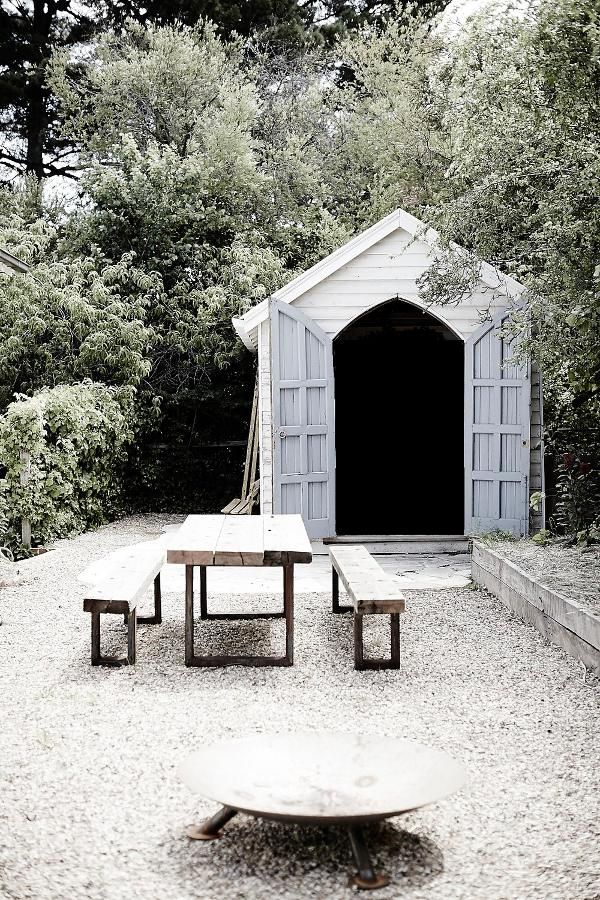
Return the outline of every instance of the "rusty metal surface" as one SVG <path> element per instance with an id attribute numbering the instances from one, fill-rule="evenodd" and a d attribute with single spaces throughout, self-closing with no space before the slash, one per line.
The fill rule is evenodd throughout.
<path id="1" fill-rule="evenodd" d="M 446 753 L 402 739 L 345 734 L 311 733 L 301 734 L 258 735 L 214 744 L 192 754 L 178 768 L 178 775 L 192 791 L 230 807 L 260 817 L 294 822 L 351 824 L 384 819 L 442 799 L 462 787 L 466 779 L 464 768 Z"/>

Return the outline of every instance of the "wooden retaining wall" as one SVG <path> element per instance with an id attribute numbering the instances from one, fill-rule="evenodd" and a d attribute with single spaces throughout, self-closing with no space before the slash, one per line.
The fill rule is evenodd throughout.
<path id="1" fill-rule="evenodd" d="M 487 589 L 524 620 L 533 625 L 545 638 L 566 650 L 569 654 L 583 662 L 587 668 L 600 676 L 600 613 L 596 613 L 542 585 L 535 578 L 493 550 L 477 541 L 473 541 L 472 578 L 475 583 Z"/>

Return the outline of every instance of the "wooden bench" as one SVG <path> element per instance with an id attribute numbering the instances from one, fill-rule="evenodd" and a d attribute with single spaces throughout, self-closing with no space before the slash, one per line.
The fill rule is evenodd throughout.
<path id="1" fill-rule="evenodd" d="M 87 594 L 83 604 L 83 611 L 91 613 L 91 665 L 119 666 L 135 664 L 136 658 L 136 633 L 137 623 L 160 624 L 162 620 L 161 603 L 160 571 L 166 560 L 166 549 L 156 545 L 137 545 L 117 554 L 114 559 L 108 560 L 101 579 L 87 588 Z M 123 615 L 127 630 L 127 653 L 125 657 L 102 656 L 100 648 L 100 615 L 105 613 Z M 137 604 L 153 581 L 154 588 L 154 616 L 137 617 Z"/>
<path id="2" fill-rule="evenodd" d="M 334 613 L 354 612 L 354 639 L 355 669 L 360 670 L 371 669 L 375 670 L 400 668 L 400 649 L 399 614 L 405 610 L 405 600 L 395 579 L 387 574 L 362 545 L 330 545 L 328 549 L 332 566 L 332 609 Z M 364 658 L 363 631 L 363 618 L 364 614 L 389 614 L 391 626 L 391 655 L 389 660 L 369 659 Z M 341 579 L 351 601 L 352 606 L 341 606 L 339 602 L 339 579 Z"/>
<path id="3" fill-rule="evenodd" d="M 250 491 L 246 497 L 238 498 L 234 499 L 221 510 L 222 514 L 235 515 L 250 515 L 258 500 L 260 489 L 260 483 L 257 479 L 252 485 Z"/>

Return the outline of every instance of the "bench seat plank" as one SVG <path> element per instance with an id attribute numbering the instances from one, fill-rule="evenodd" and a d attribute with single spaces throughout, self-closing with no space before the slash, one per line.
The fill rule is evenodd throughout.
<path id="1" fill-rule="evenodd" d="M 164 547 L 158 546 L 140 548 L 134 545 L 126 552 L 119 552 L 118 557 L 107 561 L 102 577 L 86 587 L 86 597 L 84 601 L 84 611 L 100 611 L 100 603 L 126 604 L 131 611 L 159 573 L 166 560 L 166 551 Z"/>
<path id="2" fill-rule="evenodd" d="M 351 600 L 357 613 L 399 613 L 405 611 L 405 600 L 396 580 L 387 574 L 362 545 L 328 545 L 331 561 Z"/>

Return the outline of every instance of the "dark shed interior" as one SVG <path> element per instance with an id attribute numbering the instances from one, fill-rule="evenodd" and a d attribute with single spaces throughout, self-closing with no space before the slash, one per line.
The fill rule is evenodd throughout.
<path id="1" fill-rule="evenodd" d="M 464 528 L 464 342 L 436 318 L 397 298 L 374 308 L 350 324 L 334 341 L 336 424 L 336 530 L 339 535 L 463 534 Z"/>

